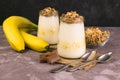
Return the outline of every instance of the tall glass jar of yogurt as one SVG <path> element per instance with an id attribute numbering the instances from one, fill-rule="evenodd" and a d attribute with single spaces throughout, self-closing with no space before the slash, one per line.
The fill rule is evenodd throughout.
<path id="1" fill-rule="evenodd" d="M 71 58 L 71 59 L 75 58 L 79 58 L 85 53 L 86 49 L 85 37 L 84 26 L 84 21 L 83 16 L 81 16 L 77 13 L 74 11 L 70 11 L 72 12 L 67 12 L 66 14 L 62 14 L 62 16 L 60 18 L 60 26 L 59 35 L 58 39 L 59 39 L 57 47 L 57 51 L 59 56 L 66 58 Z"/>
<path id="2" fill-rule="evenodd" d="M 42 39 L 46 41 L 50 44 L 57 44 L 58 40 L 58 36 L 59 24 L 59 19 L 57 10 L 54 10 L 56 9 L 49 7 L 48 7 L 44 8 L 44 9 L 40 11 L 38 25 L 38 29 L 37 36 Z"/>

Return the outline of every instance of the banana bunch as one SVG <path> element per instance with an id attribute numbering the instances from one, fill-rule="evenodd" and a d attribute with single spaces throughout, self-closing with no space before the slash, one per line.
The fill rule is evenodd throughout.
<path id="1" fill-rule="evenodd" d="M 31 49 L 38 51 L 46 51 L 48 46 L 50 45 L 45 41 L 39 38 L 38 37 L 28 33 L 29 32 L 37 30 L 37 25 L 32 22 L 26 18 L 25 18 L 21 16 L 11 16 L 6 19 L 4 21 L 2 27 L 3 25 L 3 30 L 7 40 L 8 40 L 8 42 L 12 48 L 16 51 L 20 52 L 24 50 L 25 50 L 25 46 L 29 47 Z"/>

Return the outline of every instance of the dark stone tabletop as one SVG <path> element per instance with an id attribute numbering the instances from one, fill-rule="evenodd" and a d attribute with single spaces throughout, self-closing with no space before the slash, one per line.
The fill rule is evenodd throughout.
<path id="1" fill-rule="evenodd" d="M 91 69 L 87 71 L 79 70 L 75 72 L 67 72 L 63 71 L 58 73 L 52 74 L 54 73 L 49 73 L 49 70 L 54 68 L 60 65 L 57 64 L 51 65 L 44 63 L 39 63 L 39 55 L 41 54 L 43 54 L 29 49 L 27 50 L 23 53 L 19 53 L 14 51 L 9 45 L 5 37 L 1 25 L 0 28 L 0 80 L 120 80 L 120 44 L 120 27 L 101 27 L 102 29 L 109 30 L 111 33 L 110 39 L 107 44 L 103 47 L 99 48 L 97 51 L 101 53 L 105 53 L 110 51 L 114 52 L 113 53 L 112 59 L 107 62 L 102 64 L 98 64 L 94 67 Z"/>

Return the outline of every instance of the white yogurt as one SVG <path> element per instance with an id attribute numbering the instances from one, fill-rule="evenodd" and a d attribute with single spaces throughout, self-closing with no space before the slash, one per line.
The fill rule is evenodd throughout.
<path id="1" fill-rule="evenodd" d="M 59 24 L 59 20 L 58 16 L 53 16 L 47 17 L 40 15 L 39 18 L 38 27 L 38 31 L 37 36 L 42 39 L 46 41 L 50 44 L 56 44 L 58 41 L 58 36 Z"/>
<path id="2" fill-rule="evenodd" d="M 84 28 L 84 24 L 83 22 L 79 23 L 69 24 L 62 22 L 60 24 L 59 37 L 59 41 L 57 47 L 58 54 L 62 57 L 67 58 L 78 58 L 82 56 L 85 52 L 86 50 L 85 37 Z"/>

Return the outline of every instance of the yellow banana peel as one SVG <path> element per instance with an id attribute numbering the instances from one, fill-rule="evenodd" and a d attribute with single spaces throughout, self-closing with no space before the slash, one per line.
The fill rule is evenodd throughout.
<path id="1" fill-rule="evenodd" d="M 26 18 L 19 16 L 11 16 L 6 19 L 4 21 L 2 27 L 3 25 L 3 30 L 6 37 L 11 47 L 15 50 L 19 52 L 25 50 L 25 43 L 23 38 L 21 34 L 20 33 L 19 29 L 23 29 L 23 30 L 27 29 L 25 30 L 30 29 L 28 30 L 33 29 L 35 29 L 33 30 L 37 29 L 37 25 L 33 23 L 29 20 Z"/>
<path id="2" fill-rule="evenodd" d="M 25 43 L 27 46 L 28 47 L 33 50 L 38 51 L 46 51 L 49 45 L 49 43 L 39 38 L 38 37 L 28 33 L 22 30 L 20 30 L 22 36 L 25 42 Z"/>

